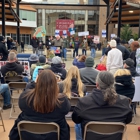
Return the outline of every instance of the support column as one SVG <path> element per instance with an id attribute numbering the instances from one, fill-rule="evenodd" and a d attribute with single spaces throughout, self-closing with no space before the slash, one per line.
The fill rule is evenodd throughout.
<path id="1" fill-rule="evenodd" d="M 108 32 L 109 24 L 107 22 L 106 27 L 106 37 L 108 41 Z M 107 7 L 107 18 L 108 18 L 110 11 L 110 6 L 108 2 Z"/>
<path id="2" fill-rule="evenodd" d="M 5 36 L 5 0 L 2 0 L 2 35 Z"/>
<path id="3" fill-rule="evenodd" d="M 86 10 L 85 13 L 85 31 L 88 31 L 88 27 L 87 23 L 88 19 L 88 10 Z"/>
<path id="4" fill-rule="evenodd" d="M 45 9 L 42 9 L 42 27 L 43 25 L 46 29 L 46 22 Z M 46 39 L 45 41 L 45 37 L 42 37 L 42 40 L 45 44 Z"/>
<path id="5" fill-rule="evenodd" d="M 17 41 L 20 46 L 20 23 L 21 22 L 17 21 Z M 17 0 L 16 11 L 18 18 L 20 14 L 19 13 L 19 6 L 20 0 Z"/>
<path id="6" fill-rule="evenodd" d="M 119 6 L 118 13 L 118 29 L 117 36 L 120 37 L 121 27 L 121 22 L 122 8 L 122 0 L 118 0 L 118 8 Z"/>

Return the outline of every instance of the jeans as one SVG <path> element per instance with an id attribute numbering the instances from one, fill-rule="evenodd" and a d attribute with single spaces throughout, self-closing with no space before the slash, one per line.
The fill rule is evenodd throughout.
<path id="1" fill-rule="evenodd" d="M 62 49 L 63 56 L 66 60 L 67 57 L 67 49 L 65 48 Z"/>
<path id="2" fill-rule="evenodd" d="M 73 51 L 73 57 L 75 57 L 75 52 L 77 57 L 78 55 L 78 48 L 75 48 Z"/>
<path id="3" fill-rule="evenodd" d="M 93 48 L 91 48 L 91 55 L 94 59 L 95 58 L 96 52 L 97 51 Z"/>
<path id="4" fill-rule="evenodd" d="M 86 49 L 82 49 L 82 55 L 86 55 Z"/>
<path id="5" fill-rule="evenodd" d="M 34 48 L 33 46 L 33 53 L 36 54 L 34 53 L 38 54 L 38 48 Z"/>
<path id="6" fill-rule="evenodd" d="M 8 84 L 1 84 L 0 87 L 0 94 L 3 96 L 4 100 L 4 105 L 8 105 L 11 104 L 11 95 Z"/>
<path id="7" fill-rule="evenodd" d="M 76 140 L 82 140 L 82 135 L 81 124 L 75 124 L 75 130 L 76 136 Z"/>
<path id="8" fill-rule="evenodd" d="M 102 48 L 102 56 L 105 54 L 106 50 L 106 48 Z"/>

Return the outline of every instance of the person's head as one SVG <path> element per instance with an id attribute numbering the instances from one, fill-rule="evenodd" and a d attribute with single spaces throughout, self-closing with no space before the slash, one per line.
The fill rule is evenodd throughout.
<path id="1" fill-rule="evenodd" d="M 121 41 L 119 37 L 115 38 L 115 40 L 118 45 Z"/>
<path id="2" fill-rule="evenodd" d="M 62 63 L 62 59 L 60 57 L 56 56 L 52 58 L 52 63 L 55 64 L 61 64 Z"/>
<path id="3" fill-rule="evenodd" d="M 5 41 L 5 37 L 4 36 L 0 36 L 0 42 L 4 42 Z"/>
<path id="4" fill-rule="evenodd" d="M 126 69 L 119 69 L 115 72 L 114 77 L 126 75 L 131 75 L 130 71 Z"/>
<path id="5" fill-rule="evenodd" d="M 10 52 L 8 56 L 8 58 L 9 62 L 13 62 L 17 61 L 17 57 L 15 53 L 16 52 Z"/>
<path id="6" fill-rule="evenodd" d="M 53 72 L 49 70 L 43 70 L 38 77 L 36 83 L 35 89 L 31 90 L 27 95 L 27 102 L 29 106 L 31 102 L 33 99 L 33 106 L 35 111 L 41 113 L 48 113 L 52 112 L 55 108 L 55 107 L 59 105 L 60 101 L 59 103 L 58 94 L 58 87 L 56 78 Z"/>
<path id="7" fill-rule="evenodd" d="M 39 63 L 46 63 L 46 57 L 44 55 L 40 55 L 42 56 L 39 56 Z"/>
<path id="8" fill-rule="evenodd" d="M 125 68 L 134 67 L 134 63 L 135 64 L 133 59 L 129 58 L 124 61 L 124 66 L 123 67 Z"/>
<path id="9" fill-rule="evenodd" d="M 80 97 L 83 97 L 83 93 L 84 95 L 83 90 L 83 84 L 81 80 L 79 70 L 76 66 L 72 66 L 68 71 L 66 78 L 64 81 L 64 89 L 63 93 L 67 95 L 69 99 L 70 97 L 71 99 L 71 92 L 72 94 L 71 90 L 72 82 L 70 81 L 74 78 L 77 79 L 77 83 L 78 91 Z"/>
<path id="10" fill-rule="evenodd" d="M 112 48 L 116 48 L 117 44 L 115 40 L 111 40 L 110 43 L 110 47 Z"/>
<path id="11" fill-rule="evenodd" d="M 134 43 L 134 39 L 130 39 L 128 42 L 128 43 L 130 46 L 133 41 Z"/>
<path id="12" fill-rule="evenodd" d="M 140 46 L 139 42 L 137 41 L 133 41 L 130 46 L 132 51 L 136 51 Z"/>
<path id="13" fill-rule="evenodd" d="M 9 51 L 12 52 L 14 52 L 17 56 L 17 51 L 13 49 Z"/>
<path id="14" fill-rule="evenodd" d="M 101 64 L 105 66 L 106 66 L 107 57 L 105 55 L 104 58 L 100 61 L 100 65 Z"/>
<path id="15" fill-rule="evenodd" d="M 94 61 L 93 57 L 90 56 L 86 58 L 85 62 L 85 66 L 88 67 L 93 67 L 94 65 Z"/>
<path id="16" fill-rule="evenodd" d="M 36 39 L 35 35 L 34 37 L 33 35 L 33 39 Z"/>
<path id="17" fill-rule="evenodd" d="M 101 71 L 103 72 L 98 73 L 96 80 L 96 84 L 97 88 L 101 90 L 104 96 L 104 101 L 106 101 L 109 105 L 113 105 L 116 101 L 117 97 L 117 94 L 115 90 L 114 85 L 115 80 L 113 76 L 110 72 L 105 71 Z"/>
<path id="18" fill-rule="evenodd" d="M 58 34 L 56 37 L 56 40 L 60 40 L 60 36 Z"/>
<path id="19" fill-rule="evenodd" d="M 85 62 L 86 58 L 86 56 L 85 55 L 81 55 L 78 60 L 80 62 Z"/>
<path id="20" fill-rule="evenodd" d="M 37 62 L 39 60 L 38 55 L 35 54 L 31 54 L 29 58 L 29 61 L 33 62 Z"/>

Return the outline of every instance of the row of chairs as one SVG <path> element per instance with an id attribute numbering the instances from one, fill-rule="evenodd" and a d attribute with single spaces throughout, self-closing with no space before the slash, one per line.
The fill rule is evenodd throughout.
<path id="1" fill-rule="evenodd" d="M 96 134 L 98 138 L 99 136 L 104 135 L 104 140 L 112 140 L 112 136 L 117 134 L 119 136 L 115 139 L 118 140 L 122 140 L 123 137 L 126 130 L 126 125 L 122 123 L 112 122 L 96 122 L 92 121 L 92 122 L 87 123 L 84 130 L 84 136 L 83 140 L 93 140 L 93 136 L 94 134 L 94 139 L 97 139 L 95 138 L 95 134 Z M 53 137 L 51 138 L 54 140 L 59 140 L 60 134 L 60 129 L 58 124 L 52 122 L 50 123 L 34 122 L 26 121 L 22 121 L 18 123 L 18 133 L 19 131 L 20 140 L 22 140 L 22 137 L 24 137 L 24 135 L 22 135 L 22 132 L 28 132 L 32 134 L 46 134 L 53 133 Z M 127 140 L 127 136 L 126 135 L 126 140 Z M 54 134 L 55 132 L 56 134 L 55 136 Z M 36 140 L 35 138 L 34 140 Z"/>

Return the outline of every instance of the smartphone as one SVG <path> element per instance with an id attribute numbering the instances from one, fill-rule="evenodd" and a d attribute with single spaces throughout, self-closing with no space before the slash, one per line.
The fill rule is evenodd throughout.
<path id="1" fill-rule="evenodd" d="M 39 68 L 38 71 L 38 75 L 41 74 L 41 73 L 44 69 L 43 68 Z"/>

